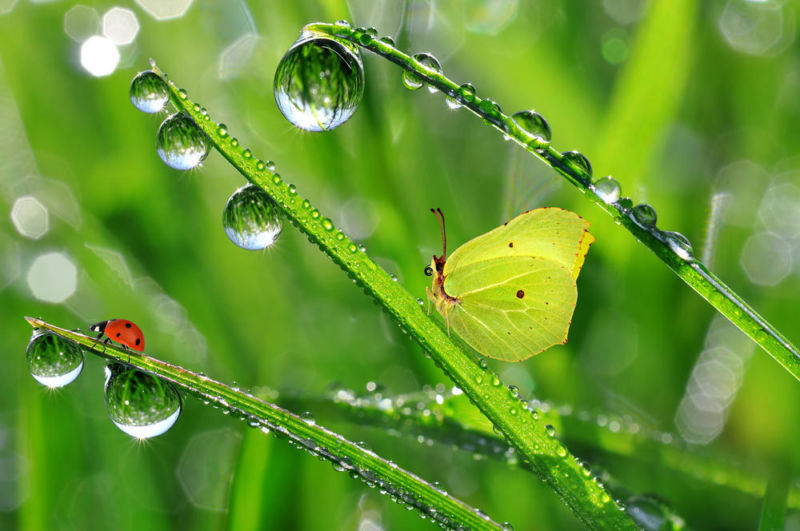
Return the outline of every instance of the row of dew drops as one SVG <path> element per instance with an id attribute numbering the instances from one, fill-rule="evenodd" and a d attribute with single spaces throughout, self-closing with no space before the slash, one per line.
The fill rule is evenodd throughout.
<path id="1" fill-rule="evenodd" d="M 171 383 L 121 363 L 113 362 L 106 366 L 104 390 L 107 411 L 114 424 L 125 433 L 137 439 L 146 439 L 163 434 L 175 424 L 181 412 L 182 405 L 180 394 Z M 348 473 L 354 478 L 362 480 L 369 488 L 375 488 L 410 510 L 417 510 L 422 519 L 431 519 L 443 528 L 454 529 L 461 527 L 459 519 L 426 503 L 414 492 L 376 474 L 368 468 L 356 465 L 350 458 L 336 454 L 314 440 L 291 432 L 286 427 L 273 424 L 265 419 L 245 414 L 229 406 L 224 398 L 212 397 L 214 407 L 222 407 L 225 414 L 236 414 L 250 426 L 285 440 L 291 445 L 333 465 L 335 470 Z M 75 342 L 44 329 L 35 329 L 26 349 L 26 363 L 31 374 L 36 381 L 50 389 L 62 388 L 76 380 L 84 368 L 84 351 Z M 308 424 L 315 424 L 314 417 L 308 412 L 300 417 Z M 448 493 L 433 483 L 434 488 L 446 497 Z M 486 519 L 486 515 L 478 511 L 479 517 Z M 511 525 L 505 524 L 504 529 L 512 529 Z M 204 403 L 212 404 L 210 398 Z M 398 465 L 388 462 L 394 468 Z"/>
<path id="2" fill-rule="evenodd" d="M 119 363 L 113 362 L 106 366 L 104 390 L 106 408 L 111 420 L 120 430 L 137 439 L 144 439 L 161 435 L 172 427 L 180 416 L 182 405 L 180 395 L 172 384 L 151 375 Z M 84 365 L 84 352 L 77 344 L 47 330 L 35 329 L 26 349 L 26 363 L 31 375 L 41 384 L 51 389 L 63 387 L 75 381 L 82 372 Z"/>
<path id="3" fill-rule="evenodd" d="M 346 122 L 356 111 L 364 92 L 364 69 L 358 48 L 352 42 L 305 29 L 279 62 L 274 79 L 274 95 L 279 109 L 289 122 L 299 128 L 310 131 L 324 131 L 334 129 Z M 542 115 L 532 110 L 522 110 L 511 115 L 511 122 L 529 141 L 527 146 L 576 177 L 581 185 L 595 194 L 601 201 L 615 208 L 668 247 L 680 260 L 694 260 L 691 243 L 679 232 L 663 231 L 656 227 L 657 217 L 655 209 L 646 203 L 635 205 L 630 197 L 622 197 L 620 184 L 610 176 L 591 181 L 592 167 L 588 159 L 578 151 L 563 152 L 560 160 L 554 160 L 545 149 L 552 137 L 550 126 Z M 249 184 L 235 191 L 225 206 L 223 224 L 226 234 L 239 247 L 251 250 L 265 249 L 274 243 L 281 234 L 283 224 L 279 209 L 273 199 L 257 186 Z M 168 166 L 180 170 L 197 168 L 209 154 L 210 140 L 189 115 L 179 112 L 165 119 L 157 132 L 156 145 L 159 156 Z M 169 100 L 169 91 L 165 81 L 156 72 L 146 71 L 135 77 L 130 88 L 131 101 L 141 111 L 151 113 L 162 112 Z M 506 139 L 513 138 L 499 105 L 491 100 L 478 98 L 474 85 L 466 83 L 446 95 L 447 104 L 451 109 L 467 106 L 503 132 Z M 375 28 L 351 28 L 345 20 L 334 24 L 334 32 L 352 37 L 365 46 L 375 43 L 391 46 L 395 44 L 389 36 L 378 39 Z M 414 64 L 430 74 L 442 75 L 440 62 L 428 52 L 413 55 Z M 408 89 L 415 90 L 425 86 L 425 81 L 416 73 L 404 70 L 401 81 Z M 274 172 L 274 163 L 258 161 L 255 168 Z M 316 214 L 326 230 L 333 230 L 333 223 Z M 216 132 L 227 138 L 227 128 L 220 123 Z M 242 152 L 244 159 L 252 158 L 252 153 L 245 148 Z M 239 147 L 238 139 L 230 137 L 231 147 Z M 209 120 L 208 112 L 196 105 L 198 111 Z M 292 185 L 287 185 L 289 195 L 297 194 Z M 272 181 L 280 185 L 280 177 L 275 173 Z M 428 84 L 431 93 L 439 90 Z"/>

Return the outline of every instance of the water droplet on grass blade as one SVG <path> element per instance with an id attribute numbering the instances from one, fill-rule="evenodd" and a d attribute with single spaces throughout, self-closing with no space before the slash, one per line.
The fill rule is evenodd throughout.
<path id="1" fill-rule="evenodd" d="M 609 176 L 604 178 L 598 179 L 593 185 L 595 193 L 604 203 L 609 204 L 615 203 L 619 200 L 621 192 L 621 188 L 618 182 Z"/>
<path id="2" fill-rule="evenodd" d="M 358 51 L 352 44 L 308 33 L 302 36 L 287 52 L 280 61 L 274 79 L 274 95 L 279 109 L 286 119 L 297 127 L 309 131 L 322 131 L 336 128 L 349 119 L 357 108 L 363 95 L 364 85 L 363 64 Z"/>
<path id="3" fill-rule="evenodd" d="M 175 169 L 182 170 L 188 170 L 197 167 L 208 155 L 210 147 L 210 142 L 207 136 L 189 116 L 183 113 L 176 113 L 167 118 L 161 125 L 157 133 L 156 144 L 158 154 L 164 163 Z"/>
<path id="4" fill-rule="evenodd" d="M 140 73 L 132 80 L 130 88 L 130 99 L 134 106 L 139 110 L 146 113 L 156 113 L 162 111 L 169 100 L 168 88 L 166 82 L 158 75 L 151 71 L 145 71 Z"/>
<path id="5" fill-rule="evenodd" d="M 663 238 L 670 249 L 680 258 L 684 260 L 691 260 L 693 257 L 693 248 L 687 237 L 678 232 L 667 231 L 663 233 Z"/>
<path id="6" fill-rule="evenodd" d="M 588 158 L 581 153 L 577 151 L 569 151 L 562 153 L 562 155 L 565 161 L 569 161 L 573 165 L 581 169 L 591 178 L 593 170 Z"/>
<path id="7" fill-rule="evenodd" d="M 513 122 L 521 129 L 527 132 L 541 143 L 546 142 L 550 142 L 551 138 L 551 130 L 549 125 L 543 116 L 531 110 L 515 112 L 511 117 Z"/>
<path id="8" fill-rule="evenodd" d="M 124 432 L 136 438 L 143 439 L 157 436 L 169 430 L 176 423 L 181 411 L 181 398 L 172 384 L 149 374 L 114 363 L 106 367 L 105 398 L 107 411 L 114 424 Z"/>
<path id="9" fill-rule="evenodd" d="M 84 358 L 83 353 L 76 344 L 48 331 L 35 330 L 26 349 L 26 362 L 31 375 L 41 384 L 51 388 L 58 388 L 67 385 L 75 380 L 80 374 L 84 365 Z"/>
<path id="10" fill-rule="evenodd" d="M 241 248 L 249 250 L 260 250 L 268 247 L 275 243 L 282 231 L 282 223 L 277 204 L 269 195 L 256 185 L 248 184 L 234 192 L 228 200 L 223 213 L 223 226 L 228 237 L 233 243 Z"/>
<path id="11" fill-rule="evenodd" d="M 656 226 L 657 214 L 653 207 L 647 204 L 643 203 L 635 206 L 632 211 L 634 220 L 640 225 L 646 228 L 650 228 Z"/>
<path id="12" fill-rule="evenodd" d="M 441 66 L 438 60 L 433 55 L 426 53 L 415 54 L 413 58 L 416 62 L 425 67 L 438 73 L 442 72 Z M 403 72 L 402 77 L 403 84 L 409 89 L 414 90 L 421 88 L 425 83 L 423 79 L 415 73 L 407 70 Z M 431 92 L 438 90 L 434 87 L 428 87 Z"/>

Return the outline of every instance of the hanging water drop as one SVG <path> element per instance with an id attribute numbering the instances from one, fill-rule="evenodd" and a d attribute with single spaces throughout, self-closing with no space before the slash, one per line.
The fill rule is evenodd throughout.
<path id="1" fill-rule="evenodd" d="M 26 362 L 31 375 L 41 384 L 51 388 L 58 388 L 67 385 L 75 380 L 80 374 L 84 365 L 84 358 L 83 353 L 76 344 L 48 331 L 34 330 L 26 350 Z"/>
<path id="2" fill-rule="evenodd" d="M 611 204 L 616 202 L 619 200 L 621 192 L 621 188 L 618 182 L 610 176 L 595 181 L 593 185 L 595 194 L 606 204 Z"/>
<path id="3" fill-rule="evenodd" d="M 390 36 L 384 36 L 379 39 L 380 41 L 389 46 L 394 47 L 395 43 L 394 39 Z"/>
<path id="4" fill-rule="evenodd" d="M 641 226 L 647 228 L 651 228 L 656 225 L 657 217 L 655 209 L 648 204 L 643 203 L 635 206 L 632 211 L 634 220 Z"/>
<path id="5" fill-rule="evenodd" d="M 165 81 L 153 71 L 145 71 L 140 73 L 132 80 L 129 93 L 131 101 L 136 108 L 142 112 L 149 113 L 157 113 L 164 109 L 169 99 L 168 87 Z"/>
<path id="6" fill-rule="evenodd" d="M 282 223 L 278 207 L 272 198 L 258 186 L 249 183 L 235 191 L 227 201 L 223 214 L 223 226 L 228 237 L 233 243 L 241 248 L 249 250 L 263 250 L 276 242 L 282 230 Z"/>
<path id="7" fill-rule="evenodd" d="M 438 73 L 442 72 L 441 66 L 438 60 L 433 55 L 426 53 L 415 54 L 413 58 L 417 63 L 429 69 Z M 416 73 L 407 70 L 403 72 L 402 77 L 403 84 L 410 90 L 415 90 L 421 88 L 425 83 L 423 79 Z M 437 88 L 429 86 L 429 90 L 432 92 L 436 92 Z"/>
<path id="8" fill-rule="evenodd" d="M 626 212 L 630 211 L 633 207 L 633 200 L 629 197 L 622 197 L 617 201 L 617 205 L 622 211 Z"/>
<path id="9" fill-rule="evenodd" d="M 531 110 L 515 112 L 511 117 L 513 122 L 521 129 L 533 136 L 538 143 L 546 143 L 551 141 L 551 130 L 549 124 L 541 114 Z"/>
<path id="10" fill-rule="evenodd" d="M 663 233 L 664 239 L 670 249 L 680 258 L 684 260 L 691 260 L 693 257 L 693 250 L 690 241 L 682 233 L 668 231 Z"/>
<path id="11" fill-rule="evenodd" d="M 564 160 L 570 162 L 574 166 L 580 169 L 590 178 L 592 177 L 592 167 L 587 157 L 581 153 L 577 151 L 568 151 L 561 154 Z"/>
<path id="12" fill-rule="evenodd" d="M 188 170 L 197 167 L 208 155 L 210 147 L 210 142 L 207 136 L 189 116 L 183 113 L 176 113 L 167 118 L 161 125 L 157 133 L 156 144 L 158 154 L 164 163 L 177 170 Z"/>
<path id="13" fill-rule="evenodd" d="M 169 430 L 176 423 L 181 411 L 181 399 L 173 385 L 152 375 L 115 363 L 106 367 L 105 397 L 107 411 L 114 424 L 124 432 L 138 439 L 143 439 L 157 436 Z"/>
<path id="14" fill-rule="evenodd" d="M 286 119 L 297 127 L 309 131 L 322 131 L 334 129 L 348 120 L 355 112 L 363 96 L 364 84 L 363 64 L 357 48 L 350 43 L 319 36 L 311 33 L 305 34 L 288 50 L 279 63 L 274 80 L 274 95 L 279 109 Z"/>

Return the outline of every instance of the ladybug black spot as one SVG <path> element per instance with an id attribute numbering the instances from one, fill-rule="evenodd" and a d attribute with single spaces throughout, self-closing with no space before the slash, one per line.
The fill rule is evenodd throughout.
<path id="1" fill-rule="evenodd" d="M 130 323 L 125 323 L 126 328 L 131 328 L 132 324 Z"/>
<path id="2" fill-rule="evenodd" d="M 139 338 L 137 338 L 135 342 L 135 343 L 137 346 L 140 345 L 141 339 Z"/>
<path id="3" fill-rule="evenodd" d="M 120 337 L 121 335 L 122 334 L 118 332 L 117 334 L 116 332 L 116 337 Z"/>
<path id="4" fill-rule="evenodd" d="M 521 289 L 516 292 L 516 297 L 521 299 L 524 298 L 525 294 L 525 292 Z"/>

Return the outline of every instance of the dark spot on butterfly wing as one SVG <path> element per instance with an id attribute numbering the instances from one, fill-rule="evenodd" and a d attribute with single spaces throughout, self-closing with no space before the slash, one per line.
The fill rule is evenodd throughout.
<path id="1" fill-rule="evenodd" d="M 513 242 L 509 242 L 508 245 L 509 248 L 513 248 L 514 246 L 514 242 L 512 241 Z"/>
<path id="2" fill-rule="evenodd" d="M 524 298 L 525 294 L 524 290 L 521 289 L 516 292 L 516 297 L 520 299 Z"/>

